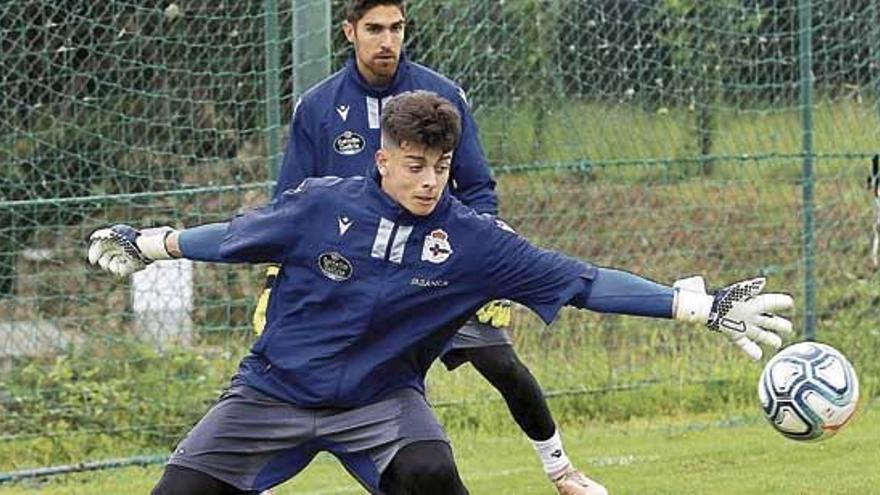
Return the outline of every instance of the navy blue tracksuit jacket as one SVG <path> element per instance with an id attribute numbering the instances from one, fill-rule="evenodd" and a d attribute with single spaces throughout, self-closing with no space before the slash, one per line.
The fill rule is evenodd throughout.
<path id="1" fill-rule="evenodd" d="M 380 144 L 380 122 L 383 103 L 390 97 L 402 92 L 422 89 L 435 92 L 455 105 L 462 119 L 462 133 L 460 142 L 453 154 L 451 177 L 451 192 L 461 201 L 481 213 L 497 214 L 498 206 L 495 185 L 481 148 L 476 126 L 463 90 L 450 80 L 426 67 L 409 61 L 402 54 L 399 67 L 391 83 L 386 88 L 376 88 L 367 84 L 358 71 L 353 57 L 348 60 L 346 66 L 306 92 L 296 104 L 290 126 L 289 137 L 283 163 L 279 172 L 276 196 L 287 189 L 295 187 L 306 178 L 329 176 L 347 177 L 364 175 L 375 166 L 374 156 Z"/>
<path id="2" fill-rule="evenodd" d="M 489 215 L 478 213 L 445 191 L 433 214 L 423 217 L 411 215 L 382 191 L 375 168 L 367 177 L 310 179 L 280 194 L 273 203 L 234 218 L 225 229 L 218 251 L 224 262 L 279 263 L 281 267 L 268 308 L 266 329 L 241 364 L 240 374 L 248 384 L 268 394 L 304 407 L 356 407 L 376 400 L 405 386 L 424 393 L 424 374 L 462 323 L 487 301 L 506 297 L 532 309 L 549 323 L 565 303 L 583 307 L 597 269 L 590 264 L 533 246 Z"/>

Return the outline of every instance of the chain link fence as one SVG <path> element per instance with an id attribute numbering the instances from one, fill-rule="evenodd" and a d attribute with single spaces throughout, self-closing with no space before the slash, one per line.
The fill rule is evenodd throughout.
<path id="1" fill-rule="evenodd" d="M 538 245 L 558 249 L 601 264 L 624 267 L 662 281 L 702 272 L 712 285 L 758 274 L 770 275 L 770 289 L 792 291 L 799 299 L 795 321 L 845 351 L 861 369 L 867 390 L 872 392 L 880 338 L 874 310 L 880 295 L 869 253 L 874 201 L 864 183 L 880 132 L 877 92 L 880 81 L 880 6 L 876 0 L 762 2 L 722 0 L 439 2 L 412 2 L 408 10 L 407 55 L 458 81 L 467 90 L 499 188 L 503 216 Z M 303 25 L 296 10 L 311 2 L 199 0 L 156 3 L 27 0 L 0 5 L 0 446 L 0 471 L 167 451 L 217 394 L 250 344 L 249 317 L 262 278 L 259 268 L 171 264 L 139 281 L 113 280 L 90 269 L 83 258 L 88 234 L 107 223 L 183 226 L 221 220 L 267 199 L 295 94 L 305 90 L 294 83 L 313 60 L 295 60 L 295 37 L 320 36 L 327 26 Z M 758 370 L 710 333 L 660 322 L 567 311 L 548 330 L 524 310 L 518 311 L 513 331 L 518 351 L 550 395 L 581 397 L 552 402 L 558 417 L 595 416 L 607 418 L 750 403 Z M 492 392 L 470 369 L 453 373 L 431 370 L 431 394 L 450 422 L 473 417 L 451 411 L 478 408 Z M 342 2 L 332 1 L 330 66 L 337 69 L 350 53 L 341 31 Z M 641 390 L 627 400 L 628 388 Z"/>

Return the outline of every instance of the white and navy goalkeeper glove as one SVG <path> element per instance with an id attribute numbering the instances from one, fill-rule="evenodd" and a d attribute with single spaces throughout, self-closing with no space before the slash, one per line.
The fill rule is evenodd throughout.
<path id="1" fill-rule="evenodd" d="M 118 276 L 124 277 L 141 270 L 156 260 L 172 259 L 165 246 L 165 237 L 175 230 L 169 227 L 162 227 L 139 230 L 127 225 L 119 224 L 111 227 L 97 230 L 91 234 L 88 258 L 90 263 Z"/>
<path id="2" fill-rule="evenodd" d="M 760 343 L 778 349 L 782 343 L 782 337 L 792 334 L 792 322 L 776 312 L 791 310 L 795 302 L 790 295 L 781 293 L 761 293 L 767 280 L 762 277 L 738 282 L 718 290 L 712 295 L 708 294 L 702 277 L 697 276 L 679 280 L 673 285 L 677 289 L 676 296 L 675 320 L 704 323 L 710 330 L 722 333 L 754 360 L 759 360 L 763 354 Z"/>

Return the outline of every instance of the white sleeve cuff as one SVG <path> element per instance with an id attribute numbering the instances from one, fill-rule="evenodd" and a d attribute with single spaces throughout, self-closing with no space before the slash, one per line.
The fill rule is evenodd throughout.
<path id="1" fill-rule="evenodd" d="M 674 319 L 678 321 L 706 324 L 709 319 L 714 297 L 707 294 L 692 291 L 680 288 L 676 288 L 674 304 Z"/>
<path id="2" fill-rule="evenodd" d="M 175 230 L 167 226 L 142 230 L 136 240 L 137 246 L 146 258 L 153 260 L 164 260 L 173 259 L 166 249 L 165 242 L 167 236 Z"/>
<path id="3" fill-rule="evenodd" d="M 713 302 L 714 302 L 714 297 L 707 294 L 705 281 L 702 277 L 697 275 L 684 278 L 678 280 L 672 285 L 675 289 L 674 310 L 674 319 L 678 321 L 684 321 L 704 324 L 708 322 Z"/>

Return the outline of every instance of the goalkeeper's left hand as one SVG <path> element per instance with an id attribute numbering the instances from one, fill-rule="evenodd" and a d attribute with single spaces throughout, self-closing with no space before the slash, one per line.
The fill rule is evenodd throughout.
<path id="1" fill-rule="evenodd" d="M 792 334 L 792 324 L 787 318 L 780 316 L 775 312 L 791 310 L 793 306 L 793 299 L 789 294 L 777 293 L 761 294 L 767 280 L 762 277 L 735 283 L 718 290 L 712 295 L 707 294 L 702 277 L 693 277 L 675 282 L 675 286 L 678 290 L 676 297 L 675 320 L 702 322 L 711 330 L 722 333 L 754 360 L 759 360 L 763 354 L 759 343 L 778 349 L 782 343 L 782 337 Z"/>
<path id="2" fill-rule="evenodd" d="M 503 328 L 510 325 L 512 313 L 512 305 L 510 301 L 505 299 L 500 299 L 489 302 L 476 312 L 477 320 L 481 323 L 490 325 L 496 328 Z"/>
<path id="3" fill-rule="evenodd" d="M 123 277 L 143 269 L 154 261 L 162 259 L 172 259 L 165 246 L 165 239 L 168 234 L 175 231 L 169 227 L 163 227 L 139 230 L 127 225 L 119 224 L 111 227 L 97 230 L 91 234 L 88 258 L 90 263 L 118 276 Z"/>

